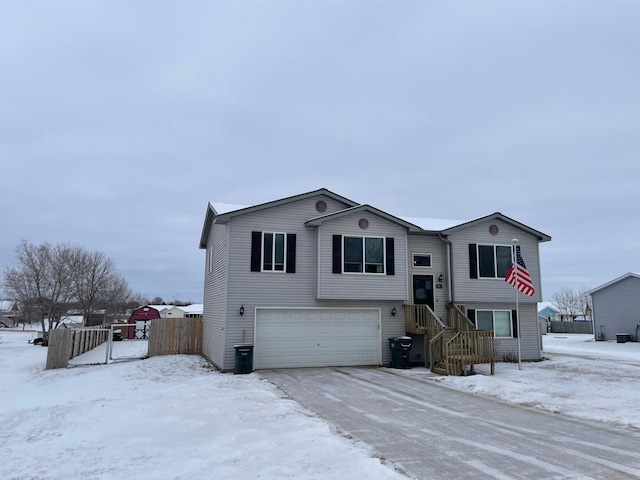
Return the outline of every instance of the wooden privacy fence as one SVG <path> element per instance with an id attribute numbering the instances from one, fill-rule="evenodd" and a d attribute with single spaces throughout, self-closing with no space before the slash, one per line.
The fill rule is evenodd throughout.
<path id="1" fill-rule="evenodd" d="M 56 329 L 49 332 L 48 349 L 47 356 L 46 369 L 66 368 L 69 360 L 88 351 L 105 342 L 108 338 L 109 330 L 101 327 L 79 329 Z"/>
<path id="2" fill-rule="evenodd" d="M 149 356 L 177 354 L 198 354 L 202 353 L 202 345 L 203 323 L 201 318 L 162 318 L 160 319 L 155 319 L 150 322 L 149 347 Z"/>
<path id="3" fill-rule="evenodd" d="M 593 334 L 593 322 L 569 322 L 551 321 L 550 324 L 551 333 L 565 333 L 588 334 Z"/>

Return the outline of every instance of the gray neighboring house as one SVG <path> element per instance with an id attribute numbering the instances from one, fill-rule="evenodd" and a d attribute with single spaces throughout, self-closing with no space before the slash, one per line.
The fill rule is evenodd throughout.
<path id="1" fill-rule="evenodd" d="M 600 286 L 588 292 L 592 299 L 593 323 L 595 340 L 616 340 L 619 334 L 628 334 L 633 340 L 638 341 L 638 335 L 640 331 L 640 316 L 638 312 L 640 308 L 640 273 L 634 273 L 630 272 Z"/>
<path id="2" fill-rule="evenodd" d="M 497 355 L 516 353 L 519 335 L 523 360 L 541 359 L 540 336 L 537 321 L 537 302 L 541 301 L 539 244 L 552 238 L 498 212 L 468 222 L 399 218 L 369 205 L 362 205 L 325 189 L 318 190 L 249 207 L 210 203 L 207 209 L 199 246 L 206 250 L 203 319 L 203 353 L 221 371 L 234 370 L 235 344 L 254 344 L 253 365 L 255 369 L 327 366 L 388 365 L 392 359 L 388 338 L 408 334 L 415 338 L 410 360 L 425 364 L 431 339 L 417 315 L 426 312 L 439 325 L 457 324 L 469 330 L 493 330 Z M 519 294 L 520 332 L 515 313 L 515 289 L 503 280 L 511 263 L 512 238 L 517 237 L 536 292 L 532 297 Z"/>

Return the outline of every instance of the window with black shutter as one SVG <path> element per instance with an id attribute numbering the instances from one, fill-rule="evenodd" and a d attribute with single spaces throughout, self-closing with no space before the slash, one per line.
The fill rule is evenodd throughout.
<path id="1" fill-rule="evenodd" d="M 251 242 L 251 271 L 260 272 L 278 272 L 295 273 L 296 263 L 295 259 L 296 255 L 296 235 L 276 232 L 265 232 L 253 231 Z"/>
<path id="2" fill-rule="evenodd" d="M 342 273 L 354 273 L 395 275 L 394 244 L 394 239 L 390 237 L 371 237 L 339 235 L 333 235 L 332 252 L 332 271 L 337 274 Z"/>

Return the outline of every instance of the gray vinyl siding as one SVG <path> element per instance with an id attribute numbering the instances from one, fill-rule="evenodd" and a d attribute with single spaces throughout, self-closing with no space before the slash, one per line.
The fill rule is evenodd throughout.
<path id="1" fill-rule="evenodd" d="M 629 333 L 637 342 L 637 336 L 640 332 L 640 328 L 636 329 L 636 326 L 640 320 L 640 279 L 630 276 L 608 286 L 592 294 L 594 331 L 596 340 L 616 340 L 616 334 L 623 333 Z"/>
<path id="2" fill-rule="evenodd" d="M 517 333 L 520 339 L 521 359 L 524 361 L 535 361 L 540 360 L 542 356 L 541 347 L 541 337 L 538 324 L 537 309 L 537 304 L 519 304 L 520 326 L 520 331 Z M 506 357 L 514 358 L 517 362 L 518 338 L 494 338 L 495 353 L 497 361 L 504 361 Z M 476 304 L 470 303 L 465 305 L 466 309 L 483 310 L 509 310 L 511 311 L 516 309 L 515 303 L 492 303 L 492 304 L 480 303 Z"/>
<path id="3" fill-rule="evenodd" d="M 407 238 L 407 267 L 409 275 L 408 280 L 408 303 L 414 303 L 413 294 L 413 275 L 433 275 L 434 279 L 434 303 L 435 313 L 446 323 L 447 314 L 446 307 L 449 298 L 446 263 L 446 244 L 437 237 L 433 236 L 415 235 L 410 234 Z M 423 253 L 431 254 L 432 267 L 413 267 L 413 254 L 419 254 Z M 435 288 L 435 284 L 440 283 L 437 281 L 440 274 L 444 277 L 442 284 L 442 288 Z"/>
<path id="4" fill-rule="evenodd" d="M 223 359 L 226 311 L 227 305 L 225 299 L 227 291 L 228 251 L 228 226 L 213 224 L 207 243 L 207 248 L 205 272 L 205 282 L 203 316 L 203 353 L 217 368 L 223 368 Z M 211 260 L 212 270 L 208 269 Z M 209 255 L 214 255 L 210 261 Z"/>
<path id="5" fill-rule="evenodd" d="M 500 220 L 493 219 L 471 225 L 453 233 L 448 238 L 453 242 L 453 274 L 454 288 L 453 294 L 456 303 L 463 303 L 481 300 L 488 302 L 506 302 L 515 301 L 515 289 L 501 278 L 491 279 L 482 278 L 474 279 L 470 278 L 469 244 L 508 245 L 512 245 L 512 238 L 518 238 L 522 256 L 534 285 L 535 293 L 531 298 L 520 293 L 520 301 L 524 303 L 534 303 L 542 301 L 539 250 L 538 240 L 532 235 Z M 496 224 L 499 228 L 499 233 L 494 236 L 489 233 L 490 224 Z"/>
<path id="6" fill-rule="evenodd" d="M 318 256 L 317 260 L 318 272 L 317 297 L 321 299 L 360 299 L 383 300 L 397 300 L 404 301 L 408 299 L 406 255 L 406 228 L 372 214 L 360 212 L 352 215 L 347 215 L 327 222 L 318 227 Z M 358 274 L 354 273 L 338 274 L 333 273 L 333 235 L 371 236 L 376 237 L 394 237 L 394 255 L 395 275 Z M 365 218 L 370 225 L 364 230 L 359 227 L 359 220 Z"/>
<path id="7" fill-rule="evenodd" d="M 229 263 L 227 297 L 226 331 L 223 362 L 220 368 L 224 370 L 233 370 L 235 353 L 234 344 L 254 342 L 255 307 L 352 307 L 381 308 L 383 362 L 390 361 L 387 337 L 404 334 L 402 314 L 402 301 L 406 294 L 406 268 L 398 268 L 404 261 L 404 238 L 399 235 L 396 241 L 396 261 L 396 277 L 400 274 L 402 289 L 397 302 L 386 302 L 379 299 L 364 301 L 358 299 L 335 301 L 317 300 L 316 295 L 316 229 L 304 226 L 305 221 L 320 215 L 315 209 L 316 200 L 324 199 L 328 207 L 326 213 L 342 210 L 346 206 L 322 195 L 232 218 L 229 222 Z M 252 231 L 296 233 L 296 273 L 272 272 L 250 272 L 251 235 Z M 394 305 L 398 313 L 394 318 L 390 315 Z M 245 311 L 242 317 L 239 313 L 240 306 L 244 306 Z"/>

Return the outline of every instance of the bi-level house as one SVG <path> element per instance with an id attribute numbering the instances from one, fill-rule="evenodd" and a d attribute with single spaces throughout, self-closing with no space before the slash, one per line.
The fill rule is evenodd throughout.
<path id="1" fill-rule="evenodd" d="M 369 205 L 363 205 L 324 189 L 247 207 L 209 203 L 199 245 L 206 253 L 203 320 L 204 324 L 203 352 L 215 366 L 224 371 L 234 370 L 235 344 L 254 344 L 253 369 L 324 366 L 387 365 L 392 361 L 388 338 L 410 334 L 414 339 L 410 360 L 427 364 L 440 373 L 461 374 L 467 365 L 493 362 L 494 355 L 515 355 L 519 343 L 522 360 L 539 360 L 541 356 L 536 303 L 541 300 L 539 243 L 551 240 L 549 236 L 497 212 L 465 223 L 400 218 Z M 516 237 L 535 288 L 534 296 L 519 295 L 519 322 L 516 313 L 516 290 L 504 280 L 511 263 L 512 241 Z"/>

